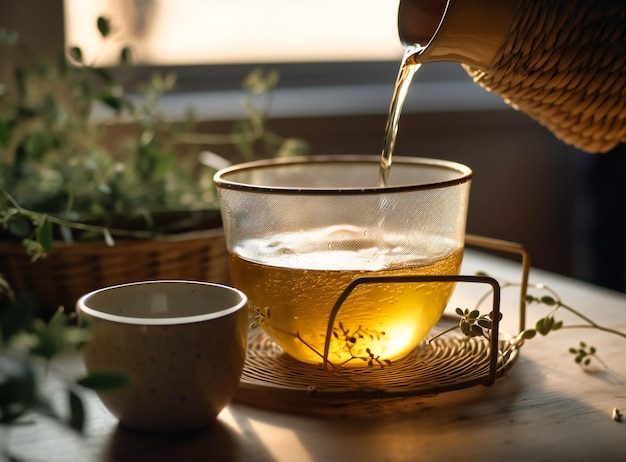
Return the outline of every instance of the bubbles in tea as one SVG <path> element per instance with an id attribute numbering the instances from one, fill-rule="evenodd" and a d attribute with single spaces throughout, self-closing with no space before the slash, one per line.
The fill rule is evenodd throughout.
<path id="1" fill-rule="evenodd" d="M 266 332 L 292 357 L 305 362 L 321 363 L 330 312 L 340 294 L 353 279 L 363 276 L 431 275 L 458 274 L 462 258 L 462 248 L 455 247 L 450 240 L 429 238 L 408 240 L 404 235 L 386 235 L 381 238 L 368 237 L 368 230 L 340 226 L 327 229 L 277 235 L 241 241 L 231 257 L 231 272 L 234 285 L 247 294 Z M 453 289 L 453 283 L 377 283 L 357 286 L 338 312 L 333 331 L 328 359 L 335 364 L 362 366 L 370 360 L 396 360 L 412 351 L 439 320 Z"/>

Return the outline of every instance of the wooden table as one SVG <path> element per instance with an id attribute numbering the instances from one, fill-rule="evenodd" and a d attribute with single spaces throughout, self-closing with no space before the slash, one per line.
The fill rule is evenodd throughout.
<path id="1" fill-rule="evenodd" d="M 81 438 L 43 419 L 5 432 L 3 444 L 15 455 L 27 460 L 58 461 L 170 461 L 336 461 L 347 462 L 436 460 L 447 461 L 463 460 L 626 461 L 626 423 L 611 419 L 612 409 L 619 408 L 626 414 L 626 339 L 592 329 L 563 329 L 526 342 L 517 361 L 509 372 L 490 387 L 479 386 L 432 396 L 376 401 L 354 409 L 347 407 L 327 416 L 302 415 L 268 410 L 235 402 L 223 411 L 214 427 L 192 434 L 157 437 L 120 428 L 94 395 L 86 395 L 89 415 L 86 436 Z M 530 282 L 547 284 L 560 295 L 562 300 L 587 314 L 596 322 L 626 332 L 626 296 L 576 281 L 533 269 Z M 503 281 L 519 281 L 519 265 L 472 250 L 465 257 L 463 274 L 483 270 Z M 607 368 L 595 361 L 585 369 L 576 364 L 568 350 L 582 340 L 596 347 Z M 502 307 L 505 312 L 502 329 L 517 333 L 517 291 L 505 289 Z M 473 289 L 459 286 L 450 307 L 474 305 L 477 295 Z M 66 374 L 77 374 L 82 366 L 75 356 L 56 364 Z M 548 312 L 544 307 L 530 306 L 527 325 Z M 58 382 L 50 379 L 46 389 L 62 403 Z M 559 311 L 556 317 L 568 323 L 574 319 Z"/>

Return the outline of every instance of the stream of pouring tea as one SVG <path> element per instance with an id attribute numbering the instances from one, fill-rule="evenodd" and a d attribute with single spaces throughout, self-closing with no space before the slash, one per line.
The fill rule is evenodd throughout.
<path id="1" fill-rule="evenodd" d="M 387 185 L 389 175 L 392 162 L 392 158 L 399 125 L 399 120 L 406 97 L 412 80 L 414 75 L 421 66 L 414 58 L 422 48 L 418 45 L 406 47 L 392 96 L 385 132 L 381 157 L 381 163 L 379 173 L 379 185 L 383 187 Z"/>

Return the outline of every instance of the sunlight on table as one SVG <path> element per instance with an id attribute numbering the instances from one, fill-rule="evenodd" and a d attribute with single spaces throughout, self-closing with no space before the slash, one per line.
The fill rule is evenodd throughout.
<path id="1" fill-rule="evenodd" d="M 272 456 L 272 460 L 276 462 L 291 462 L 293 459 L 293 454 L 299 454 L 298 462 L 312 462 L 313 458 L 309 455 L 307 450 L 298 437 L 294 430 L 280 427 L 251 419 L 245 419 L 245 424 L 247 429 L 242 428 L 241 415 L 238 422 L 228 407 L 220 414 L 219 419 L 233 429 L 239 436 L 244 437 L 247 432 L 258 436 L 253 438 L 265 442 L 264 449 Z M 246 438 L 252 438 L 249 434 Z"/>

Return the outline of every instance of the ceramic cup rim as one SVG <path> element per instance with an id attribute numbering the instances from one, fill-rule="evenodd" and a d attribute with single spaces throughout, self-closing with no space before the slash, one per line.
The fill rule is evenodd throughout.
<path id="1" fill-rule="evenodd" d="M 94 290 L 80 297 L 76 303 L 77 310 L 93 317 L 122 324 L 157 326 L 182 325 L 203 322 L 221 318 L 232 314 L 246 307 L 248 302 L 247 296 L 240 290 L 230 286 L 217 283 L 198 281 L 167 279 L 169 280 L 159 280 L 139 281 L 109 286 Z M 165 317 L 147 317 L 127 316 L 108 313 L 88 306 L 88 302 L 91 297 L 104 292 L 119 290 L 133 286 L 146 285 L 152 284 L 157 285 L 177 284 L 175 285 L 190 285 L 215 288 L 238 296 L 238 301 L 233 305 L 223 309 L 197 315 Z"/>

